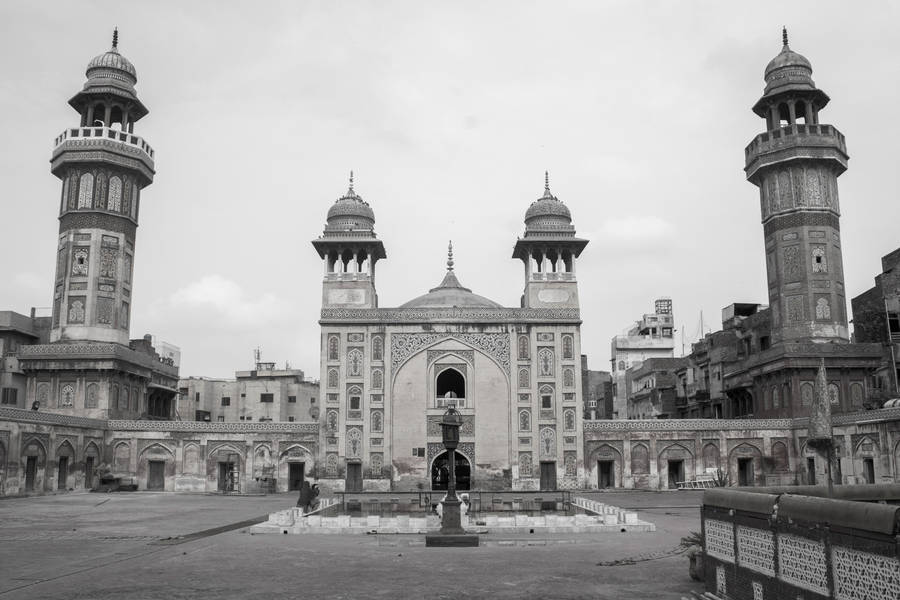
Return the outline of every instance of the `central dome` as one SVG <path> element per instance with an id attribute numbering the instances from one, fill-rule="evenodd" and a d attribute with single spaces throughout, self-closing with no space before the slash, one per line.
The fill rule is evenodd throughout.
<path id="1" fill-rule="evenodd" d="M 413 299 L 398 308 L 503 308 L 500 304 L 474 293 L 460 284 L 453 270 L 452 242 L 448 250 L 447 273 L 439 286 L 430 289 L 428 293 Z"/>

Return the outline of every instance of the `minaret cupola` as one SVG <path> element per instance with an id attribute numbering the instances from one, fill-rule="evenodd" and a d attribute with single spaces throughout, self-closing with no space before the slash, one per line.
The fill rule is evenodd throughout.
<path id="1" fill-rule="evenodd" d="M 85 74 L 87 78 L 82 90 L 69 100 L 69 104 L 82 115 L 81 127 L 103 126 L 119 128 L 124 131 L 133 132 L 133 124 L 150 112 L 139 99 L 136 92 L 137 74 L 134 65 L 118 51 L 118 29 L 113 32 L 112 46 L 109 50 L 95 57 L 89 62 Z"/>
<path id="2" fill-rule="evenodd" d="M 753 107 L 753 111 L 767 121 L 767 129 L 771 131 L 784 124 L 791 125 L 798 123 L 810 124 L 818 123 L 818 112 L 828 104 L 830 98 L 821 90 L 817 89 L 812 78 L 812 67 L 809 60 L 789 47 L 787 30 L 783 27 L 782 34 L 783 46 L 781 52 L 769 62 L 764 73 L 765 84 L 764 94 Z"/>
<path id="3" fill-rule="evenodd" d="M 550 307 L 578 307 L 577 288 L 575 281 L 575 261 L 587 244 L 587 240 L 576 238 L 570 210 L 550 191 L 549 174 L 545 171 L 545 185 L 543 195 L 531 204 L 525 214 L 525 234 L 517 240 L 512 257 L 524 261 L 526 283 L 521 305 L 527 308 Z"/>
<path id="4" fill-rule="evenodd" d="M 329 208 L 322 236 L 312 242 L 324 263 L 323 308 L 347 307 L 366 308 L 377 308 L 377 296 L 375 290 L 375 265 L 377 260 L 386 258 L 384 246 L 374 232 L 375 218 L 374 211 L 354 189 L 354 178 L 351 170 L 348 190 Z"/>

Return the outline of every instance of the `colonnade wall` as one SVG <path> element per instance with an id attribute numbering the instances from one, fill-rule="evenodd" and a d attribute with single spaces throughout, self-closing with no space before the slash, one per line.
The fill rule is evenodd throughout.
<path id="1" fill-rule="evenodd" d="M 807 443 L 807 419 L 713 419 L 584 421 L 585 489 L 611 487 L 655 490 L 689 486 L 704 479 L 720 477 L 730 485 L 787 485 L 825 482 L 828 468 L 827 452 Z M 883 409 L 850 414 L 835 415 L 834 420 L 834 449 L 831 466 L 834 481 L 839 484 L 900 482 L 900 409 Z"/>
<path id="2" fill-rule="evenodd" d="M 105 471 L 144 490 L 197 492 L 228 491 L 227 473 L 235 492 L 288 491 L 300 480 L 325 476 L 318 423 L 275 422 L 229 423 L 101 420 L 0 407 L 0 496 L 85 489 L 96 486 L 99 471 Z M 788 485 L 826 482 L 827 454 L 807 442 L 807 419 L 758 419 L 704 420 L 584 421 L 584 474 L 576 486 L 585 490 L 606 487 L 659 490 L 688 485 L 719 471 L 731 485 Z M 834 448 L 831 470 L 836 483 L 848 484 L 900 482 L 900 409 L 882 409 L 834 416 Z"/>

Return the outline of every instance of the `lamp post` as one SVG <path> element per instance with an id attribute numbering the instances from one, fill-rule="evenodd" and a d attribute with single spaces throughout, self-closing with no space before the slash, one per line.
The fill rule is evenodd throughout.
<path id="1" fill-rule="evenodd" d="M 462 419 L 458 411 L 451 406 L 444 414 L 441 423 L 443 445 L 448 454 L 449 470 L 449 476 L 447 496 L 442 503 L 442 513 L 440 535 L 426 535 L 426 547 L 441 546 L 478 546 L 478 536 L 467 534 L 461 525 L 460 502 L 456 495 L 455 455 L 459 442 L 459 432 Z"/>
<path id="2" fill-rule="evenodd" d="M 464 531 L 461 526 L 460 503 L 456 493 L 455 456 L 459 441 L 459 432 L 461 421 L 460 414 L 452 406 L 444 413 L 441 423 L 443 445 L 448 454 L 449 466 L 449 478 L 447 496 L 443 503 L 441 530 L 441 534 L 463 534 Z"/>

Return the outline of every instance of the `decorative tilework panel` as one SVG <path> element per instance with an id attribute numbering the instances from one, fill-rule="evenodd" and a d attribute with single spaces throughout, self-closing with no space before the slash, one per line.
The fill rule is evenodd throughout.
<path id="1" fill-rule="evenodd" d="M 713 519 L 706 519 L 704 523 L 705 527 L 705 539 L 706 551 L 709 555 L 726 562 L 734 563 L 734 536 L 733 527 L 731 523 Z"/>
<path id="2" fill-rule="evenodd" d="M 820 594 L 827 595 L 826 568 L 824 543 L 789 534 L 778 534 L 779 578 L 788 583 Z"/>
<path id="3" fill-rule="evenodd" d="M 721 566 L 716 566 L 716 594 L 722 597 L 726 597 L 727 590 L 726 589 L 726 578 L 725 569 Z"/>
<path id="4" fill-rule="evenodd" d="M 836 600 L 894 600 L 900 597 L 900 561 L 893 558 L 834 545 L 832 549 L 832 565 L 834 576 L 834 592 Z"/>
<path id="5" fill-rule="evenodd" d="M 774 543 L 773 532 L 744 526 L 738 526 L 737 530 L 738 544 L 738 565 L 770 576 L 775 576 L 774 563 Z"/>
<path id="6" fill-rule="evenodd" d="M 761 583 L 757 582 L 752 582 L 753 600 L 764 600 L 763 587 Z"/>

